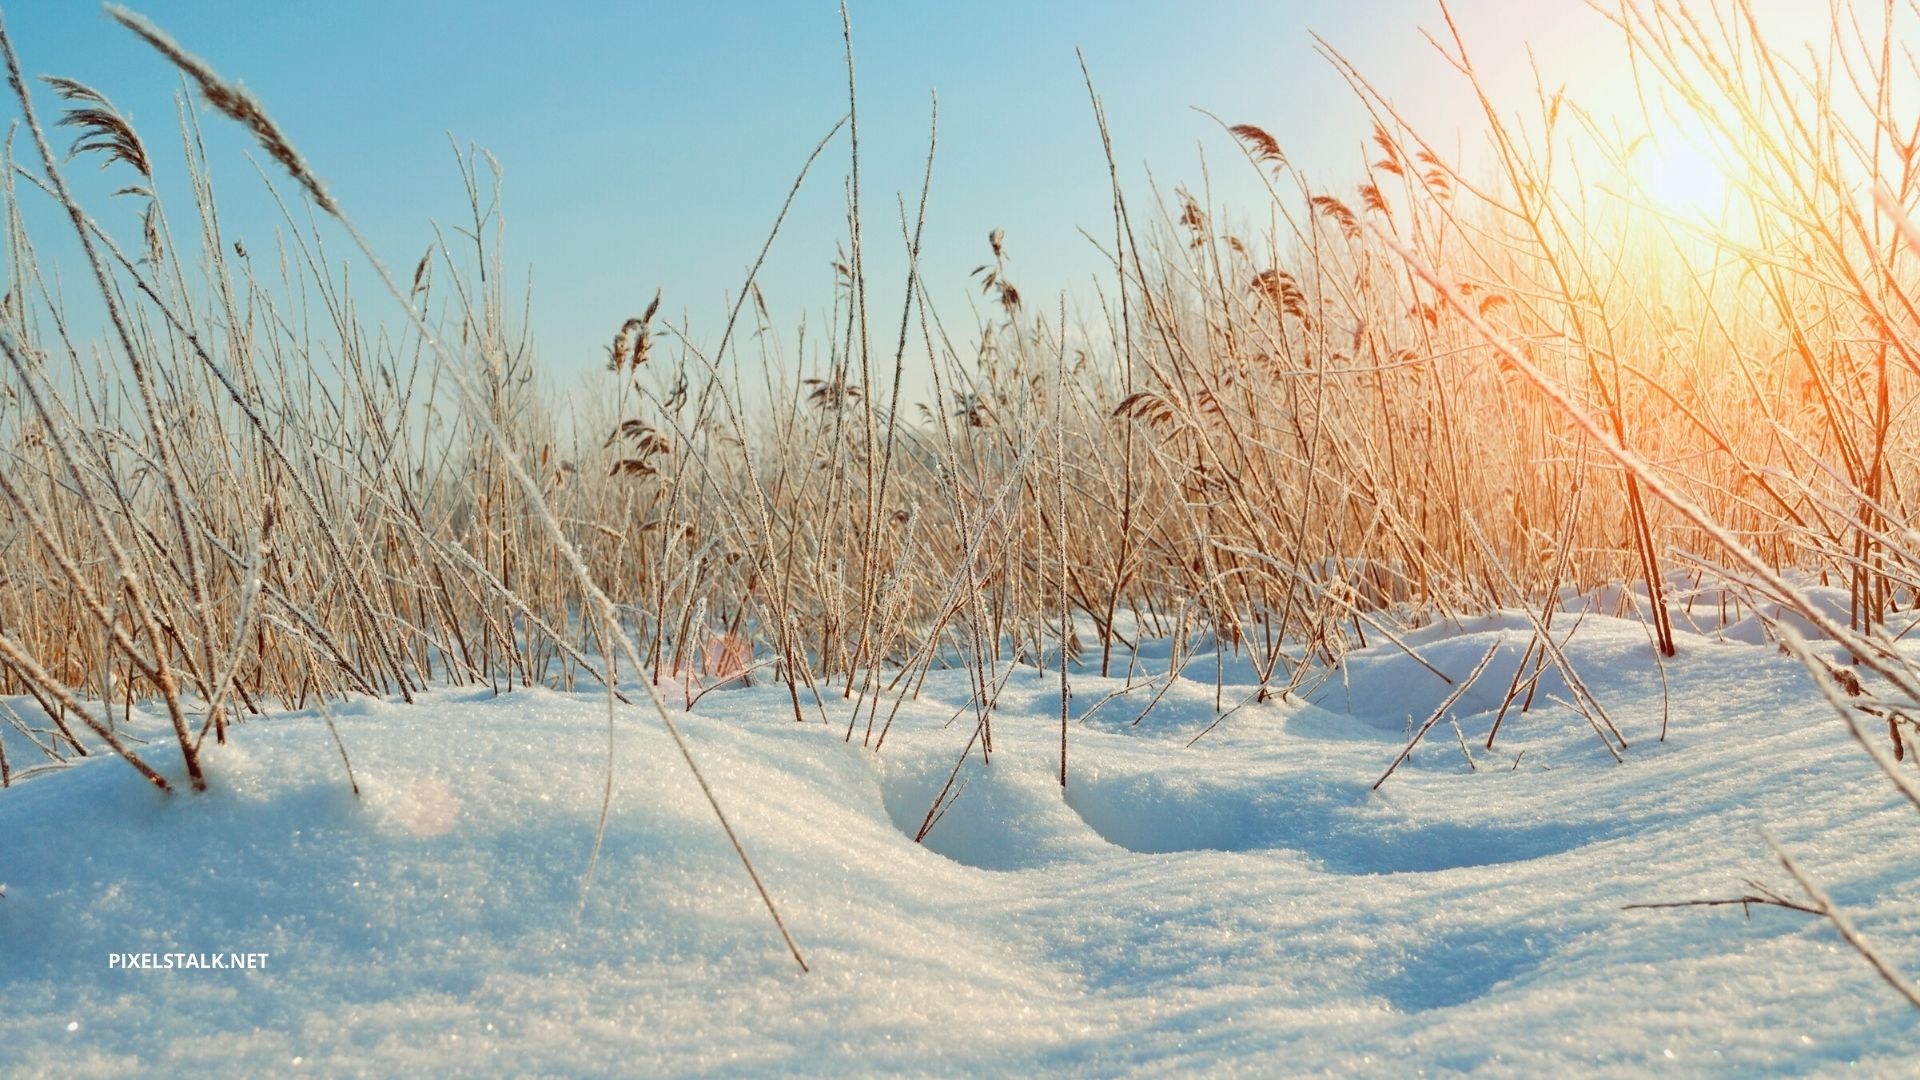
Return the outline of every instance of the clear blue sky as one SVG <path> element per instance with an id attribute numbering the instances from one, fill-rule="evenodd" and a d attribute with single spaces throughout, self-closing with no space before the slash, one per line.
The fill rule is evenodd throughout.
<path id="1" fill-rule="evenodd" d="M 532 327 L 544 370 L 563 388 L 599 366 L 614 329 L 664 285 L 666 311 L 713 335 L 805 154 L 846 107 L 837 3 L 617 3 L 604 0 L 515 4 L 342 0 L 321 5 L 151 0 L 132 4 L 223 73 L 250 86 L 398 272 L 406 273 L 431 241 L 430 220 L 458 224 L 466 208 L 444 133 L 488 147 L 505 166 L 508 268 L 532 276 Z M 1248 218 L 1263 219 L 1257 188 L 1228 138 L 1192 106 L 1267 128 L 1315 180 L 1348 190 L 1360 167 L 1368 121 L 1327 63 L 1314 54 L 1309 29 L 1322 33 L 1448 146 L 1471 114 L 1462 88 L 1418 32 L 1444 27 L 1433 0 L 1214 2 L 854 2 L 853 17 L 876 303 L 899 293 L 895 192 L 914 197 L 924 154 L 928 91 L 941 95 L 940 143 L 923 265 L 948 320 L 965 315 L 967 272 L 985 259 L 988 230 L 1006 228 L 1017 281 L 1031 301 L 1082 292 L 1099 263 L 1078 229 L 1110 230 L 1106 172 L 1073 50 L 1084 49 L 1107 107 L 1130 195 L 1145 205 L 1148 169 L 1164 188 L 1200 184 L 1200 152 L 1209 157 L 1216 195 Z M 107 93 L 158 148 L 174 131 L 172 70 L 85 0 L 43 0 L 4 9 L 27 72 L 75 76 Z M 1605 23 L 1580 0 L 1458 0 L 1453 9 L 1488 75 L 1517 108 L 1532 85 L 1521 43 L 1533 43 L 1553 83 L 1599 83 L 1620 73 Z M 830 298 L 829 262 L 843 230 L 844 140 L 823 157 L 761 283 L 781 327 L 818 320 Z M 263 252 L 274 224 L 229 123 L 206 118 L 228 227 Z M 95 204 L 95 214 L 122 227 L 134 211 Z M 875 316 L 879 340 L 897 312 Z"/>

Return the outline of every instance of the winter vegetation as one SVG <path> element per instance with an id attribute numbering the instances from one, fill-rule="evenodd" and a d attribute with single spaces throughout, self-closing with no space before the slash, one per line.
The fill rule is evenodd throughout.
<path id="1" fill-rule="evenodd" d="M 1195 188 L 1128 190 L 1090 63 L 1082 70 L 1113 193 L 1085 224 L 1109 271 L 1096 298 L 1071 303 L 1020 277 L 1016 238 L 983 228 L 977 318 L 919 288 L 920 235 L 938 197 L 862 191 L 855 16 L 847 24 L 847 113 L 794 168 L 793 189 L 845 179 L 847 222 L 825 325 L 776 326 L 751 276 L 708 326 L 677 321 L 658 297 L 615 328 L 586 413 L 564 408 L 524 335 L 500 241 L 501 166 L 482 150 L 457 154 L 471 211 L 413 266 L 385 266 L 265 103 L 133 12 L 111 14 L 179 68 L 187 101 L 178 133 L 139 130 L 84 80 L 31 75 L 32 42 L 0 38 L 18 121 L 0 169 L 0 1073 L 513 1074 L 1184 1072 L 1902 1071 L 1920 1048 L 1920 771 L 1920 424 L 1920 78 L 1909 50 L 1920 15 L 1891 3 L 1836 6 L 1824 41 L 1772 40 L 1740 1 L 1621 0 L 1592 13 L 1642 89 L 1637 129 L 1554 92 L 1484 104 L 1485 143 L 1465 158 L 1404 122 L 1392 82 L 1319 45 L 1373 118 L 1362 176 L 1319 189 L 1257 117 L 1203 118 L 1269 201 L 1225 208 Z M 246 250 L 225 233 L 199 125 L 249 129 L 284 217 L 277 250 Z M 22 206 L 54 206 L 81 262 L 53 277 Z M 904 305 L 870 304 L 867 258 L 882 244 L 908 252 Z M 122 183 L 110 229 L 65 178 L 99 166 Z M 1433 46 L 1477 89 L 1475 48 L 1441 9 Z M 231 953 L 268 953 L 264 968 L 176 970 Z M 156 173 L 185 175 L 193 205 L 163 204 Z M 927 139 L 928 185 L 940 166 L 937 109 Z"/>

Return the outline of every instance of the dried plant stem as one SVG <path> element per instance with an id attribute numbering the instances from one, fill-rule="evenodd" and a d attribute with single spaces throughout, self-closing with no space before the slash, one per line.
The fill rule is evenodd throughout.
<path id="1" fill-rule="evenodd" d="M 79 716 L 89 729 L 120 757 L 128 762 L 149 782 L 164 792 L 171 792 L 171 787 L 165 779 L 136 755 L 69 690 L 58 682 L 23 649 L 4 633 L 0 633 L 0 657 L 44 692 L 50 695 L 63 707 Z"/>
<path id="2" fill-rule="evenodd" d="M 1804 872 L 1771 835 L 1763 830 L 1762 836 L 1783 867 L 1814 902 L 1819 914 L 1823 914 L 1850 947 L 1869 963 L 1881 978 L 1915 1008 L 1920 1008 L 1920 991 L 1864 940 L 1850 918 L 1812 878 Z"/>
<path id="3" fill-rule="evenodd" d="M 1496 640 L 1466 677 L 1462 680 L 1421 725 L 1407 744 L 1398 754 L 1385 771 L 1370 787 L 1376 791 L 1411 755 L 1414 749 L 1432 727 L 1449 712 L 1458 701 L 1475 683 L 1497 654 L 1503 643 Z M 1467 757 L 1471 765 L 1471 755 Z"/>

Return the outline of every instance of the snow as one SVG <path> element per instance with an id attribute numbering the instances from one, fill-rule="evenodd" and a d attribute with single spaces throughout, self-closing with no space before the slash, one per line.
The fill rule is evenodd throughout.
<path id="1" fill-rule="evenodd" d="M 1376 792 L 1369 787 L 1451 689 L 1394 643 L 1377 641 L 1299 700 L 1247 704 L 1188 747 L 1216 717 L 1213 656 L 1198 656 L 1137 726 L 1152 688 L 1117 697 L 1071 731 L 1068 789 L 1058 787 L 1058 673 L 1016 669 L 998 698 L 990 766 L 974 750 L 924 845 L 912 840 L 973 732 L 965 672 L 935 672 L 876 753 L 842 740 L 852 704 L 833 690 L 826 724 L 796 724 L 782 687 L 713 691 L 680 722 L 813 970 L 798 969 L 655 717 L 623 706 L 614 723 L 614 802 L 592 887 L 579 903 L 607 770 L 608 707 L 592 693 L 435 691 L 414 707 L 363 699 L 329 709 L 363 791 L 356 800 L 324 719 L 311 711 L 248 722 L 208 758 L 212 791 L 162 796 L 122 763 L 98 757 L 0 792 L 0 1074 L 427 1075 L 1343 1073 L 1906 1074 L 1920 1045 L 1916 1015 L 1822 919 L 1773 907 L 1622 910 L 1624 904 L 1740 895 L 1751 878 L 1802 899 L 1764 844 L 1763 827 L 1852 914 L 1863 935 L 1900 969 L 1920 973 L 1920 874 L 1912 812 L 1849 737 L 1796 662 L 1771 645 L 1680 633 L 1680 655 L 1656 667 L 1640 622 L 1588 614 L 1565 651 L 1631 745 L 1616 765 L 1555 674 L 1544 676 L 1531 712 L 1510 712 L 1492 751 L 1481 745 L 1531 633 L 1519 615 L 1424 627 L 1401 641 L 1456 681 L 1493 650 L 1486 672 L 1452 710 L 1478 769 L 1444 721 Z M 267 952 L 260 970 L 124 970 L 111 954 Z M 1080 669 L 1072 676 L 1075 717 L 1127 683 Z M 1247 664 L 1225 657 L 1224 708 L 1247 698 Z"/>

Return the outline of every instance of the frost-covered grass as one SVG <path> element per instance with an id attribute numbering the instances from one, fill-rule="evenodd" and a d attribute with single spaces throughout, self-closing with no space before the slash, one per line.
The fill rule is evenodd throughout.
<path id="1" fill-rule="evenodd" d="M 223 225 L 191 108 L 177 156 L 155 154 L 104 94 L 71 79 L 15 85 L 21 134 L 0 163 L 7 283 L 0 312 L 0 1068 L 29 1073 L 366 1073 L 1504 1071 L 1896 1072 L 1915 1052 L 1916 880 L 1920 442 L 1914 155 L 1893 153 L 1912 80 L 1852 30 L 1812 61 L 1744 20 L 1659 0 L 1593 17 L 1667 107 L 1694 115 L 1754 229 L 1718 232 L 1648 205 L 1633 140 L 1552 94 L 1523 116 L 1487 102 L 1491 165 L 1445 159 L 1328 46 L 1377 121 L 1356 190 L 1317 188 L 1258 124 L 1222 135 L 1273 188 L 1259 235 L 1183 189 L 1131 202 L 1111 141 L 1112 202 L 1088 211 L 1115 271 L 1093 300 L 1041 304 L 996 230 L 971 326 L 915 286 L 884 319 L 870 312 L 862 233 L 851 229 L 817 327 L 792 349 L 750 275 L 724 318 L 702 329 L 658 301 L 619 327 L 583 410 L 563 410 L 518 328 L 500 243 L 496 163 L 476 149 L 458 157 L 471 216 L 413 267 L 388 270 L 260 103 L 133 15 L 115 15 L 180 68 L 213 121 L 243 124 L 291 180 L 281 229 L 242 238 Z M 68 126 L 105 165 L 140 226 L 121 239 L 48 138 Z M 121 970 L 116 954 L 268 953 L 263 971 Z M 845 120 L 800 168 L 794 190 L 845 148 L 849 222 L 871 222 Z M 77 271 L 43 258 L 25 203 L 76 229 Z M 1467 42 L 1451 40 L 1461 78 L 1477 80 Z M 377 280 L 389 318 L 348 284 Z M 1091 76 L 1092 124 L 1112 137 Z"/>
<path id="2" fill-rule="evenodd" d="M 1911 1012 L 1822 919 L 1773 907 L 1622 911 L 1623 904 L 1742 895 L 1749 877 L 1802 900 L 1759 837 L 1765 827 L 1851 910 L 1863 934 L 1910 969 L 1920 964 L 1920 865 L 1911 856 L 1912 812 L 1856 749 L 1792 660 L 1772 648 L 1689 636 L 1666 672 L 1679 722 L 1661 745 L 1656 673 L 1639 622 L 1592 617 L 1571 648 L 1635 749 L 1617 768 L 1576 713 L 1548 705 L 1509 720 L 1494 752 L 1483 751 L 1489 703 L 1464 703 L 1458 717 L 1479 768 L 1471 772 L 1450 732 L 1371 792 L 1433 676 L 1390 644 L 1354 656 L 1354 705 L 1330 683 L 1315 703 L 1258 703 L 1184 747 L 1215 716 L 1211 683 L 1183 679 L 1139 726 L 1110 705 L 1072 731 L 1076 767 L 1063 796 L 1055 775 L 1052 677 L 1017 670 L 1001 692 L 992 765 L 970 756 L 963 792 L 920 846 L 910 839 L 967 738 L 951 717 L 970 691 L 959 672 L 934 677 L 876 757 L 825 724 L 795 724 L 779 687 L 715 692 L 683 724 L 810 960 L 809 976 L 781 952 L 739 867 L 658 730 L 628 710 L 619 721 L 615 801 L 594 886 L 574 913 L 598 807 L 605 702 L 591 695 L 433 691 L 416 707 L 364 699 L 332 710 L 364 791 L 354 800 L 320 718 L 298 713 L 247 723 L 207 759 L 213 789 L 183 803 L 106 760 L 30 781 L 0 799 L 3 1071 L 65 1075 L 318 1073 L 583 1075 L 736 1072 L 971 1074 L 1152 1072 L 1405 1074 L 1470 1069 L 1526 1075 L 1678 1069 L 1691 1075 L 1905 1070 L 1920 1046 Z M 1421 655 L 1457 678 L 1497 641 L 1516 658 L 1526 636 L 1513 616 L 1428 635 Z M 267 951 L 260 972 L 112 971 L 109 952 Z M 1075 712 L 1125 684 L 1077 673 Z"/>

